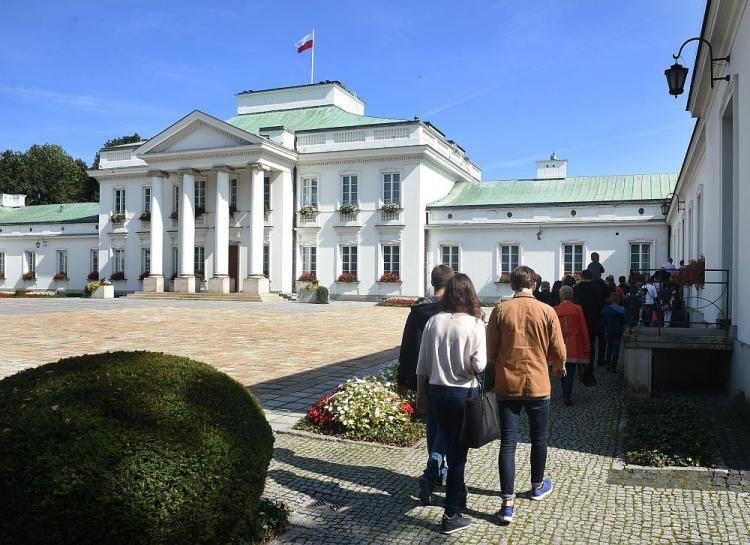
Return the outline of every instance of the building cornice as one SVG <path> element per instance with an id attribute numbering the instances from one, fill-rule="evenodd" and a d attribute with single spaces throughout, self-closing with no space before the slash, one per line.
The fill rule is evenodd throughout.
<path id="1" fill-rule="evenodd" d="M 640 218 L 629 220 L 621 218 L 613 219 L 585 218 L 585 220 L 573 221 L 567 219 L 559 221 L 549 220 L 535 220 L 531 219 L 525 220 L 485 220 L 478 222 L 446 221 L 442 220 L 438 223 L 430 222 L 424 228 L 431 229 L 452 229 L 456 228 L 465 229 L 471 228 L 476 229 L 486 229 L 489 224 L 495 227 L 531 227 L 536 228 L 540 225 L 546 227 L 586 227 L 605 224 L 609 226 L 613 226 L 631 227 L 635 225 L 647 226 L 660 225 L 667 226 L 666 220 L 662 218 L 653 218 L 646 220 Z"/>

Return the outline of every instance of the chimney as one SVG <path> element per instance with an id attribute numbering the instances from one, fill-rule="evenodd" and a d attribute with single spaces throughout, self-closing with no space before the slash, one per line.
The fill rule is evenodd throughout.
<path id="1" fill-rule="evenodd" d="M 21 208 L 25 207 L 25 203 L 26 195 L 20 194 L 10 194 L 0 193 L 0 207 L 11 208 Z"/>
<path id="2" fill-rule="evenodd" d="M 553 152 L 549 159 L 536 161 L 536 179 L 563 179 L 567 177 L 567 167 L 568 161 L 564 159 L 558 159 L 555 153 Z"/>

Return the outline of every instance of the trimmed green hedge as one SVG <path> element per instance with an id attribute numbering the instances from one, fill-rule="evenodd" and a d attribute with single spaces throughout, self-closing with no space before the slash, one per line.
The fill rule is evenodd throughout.
<path id="1" fill-rule="evenodd" d="M 272 453 L 273 435 L 255 398 L 240 384 L 211 366 L 185 358 L 151 352 L 117 352 L 71 358 L 25 371 L 0 381 L 0 540 L 4 545 L 71 544 L 226 544 L 253 526 Z"/>

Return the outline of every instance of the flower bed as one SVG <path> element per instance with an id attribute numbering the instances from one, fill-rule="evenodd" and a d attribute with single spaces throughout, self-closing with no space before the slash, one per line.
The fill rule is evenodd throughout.
<path id="1" fill-rule="evenodd" d="M 628 405 L 626 427 L 624 437 L 624 461 L 629 464 L 658 467 L 673 466 L 682 467 L 711 466 L 716 458 L 716 450 L 710 426 L 700 410 L 691 401 L 679 399 L 658 399 L 656 400 L 639 400 Z"/>
<path id="2" fill-rule="evenodd" d="M 294 428 L 329 435 L 335 435 L 351 439 L 369 441 L 400 446 L 411 446 L 425 435 L 425 424 L 415 413 L 413 399 L 403 398 L 392 390 L 394 370 L 390 368 L 380 375 L 350 380 L 320 398 L 310 407 L 304 420 L 297 424 Z"/>
<path id="3" fill-rule="evenodd" d="M 0 291 L 0 298 L 36 298 L 59 297 L 66 297 L 65 291 L 52 291 L 46 290 L 34 291 L 30 291 L 23 289 L 19 289 L 14 291 Z"/>
<path id="4" fill-rule="evenodd" d="M 397 297 L 386 297 L 377 305 L 381 306 L 394 307 L 411 307 L 419 301 L 416 299 L 405 298 Z"/>

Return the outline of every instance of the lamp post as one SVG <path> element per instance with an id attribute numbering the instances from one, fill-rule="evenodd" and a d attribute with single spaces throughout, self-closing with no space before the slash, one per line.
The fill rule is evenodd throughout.
<path id="1" fill-rule="evenodd" d="M 674 64 L 664 71 L 669 87 L 669 94 L 676 98 L 684 92 L 684 86 L 689 69 L 676 62 Z M 710 61 L 709 65 L 710 69 L 710 82 L 712 89 L 714 81 L 722 80 L 729 81 L 731 76 L 727 75 L 720 77 L 714 77 L 713 72 L 713 63 L 723 61 L 730 62 L 730 56 L 714 58 L 713 54 L 712 47 L 709 41 L 701 37 L 694 37 L 685 41 L 680 47 L 678 53 L 672 55 L 675 61 L 677 61 L 681 56 L 682 51 L 685 45 L 693 41 L 698 41 L 707 45 L 709 49 Z"/>

